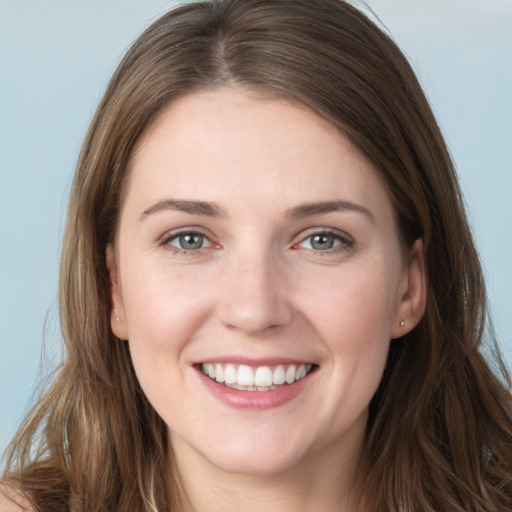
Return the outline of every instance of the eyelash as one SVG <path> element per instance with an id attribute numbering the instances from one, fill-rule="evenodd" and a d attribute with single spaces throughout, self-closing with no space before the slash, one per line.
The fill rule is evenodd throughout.
<path id="1" fill-rule="evenodd" d="M 187 256 L 201 253 L 203 250 L 216 245 L 206 234 L 199 230 L 190 229 L 169 233 L 161 239 L 160 244 L 166 249 L 171 251 L 173 255 L 182 255 Z M 307 248 L 308 251 L 312 251 L 316 254 L 327 255 L 348 250 L 354 247 L 355 243 L 353 239 L 345 233 L 332 229 L 312 229 L 306 235 L 302 237 L 300 241 L 291 247 L 300 249 L 300 245 L 316 236 L 323 236 L 331 238 L 340 243 L 331 248 L 316 250 L 312 248 Z M 177 247 L 170 244 L 170 242 L 182 236 L 188 235 L 200 236 L 210 244 L 206 247 L 201 247 L 197 249 L 186 249 Z"/>
<path id="2" fill-rule="evenodd" d="M 192 255 L 196 255 L 202 252 L 203 250 L 215 245 L 208 236 L 199 230 L 191 229 L 188 229 L 170 233 L 169 233 L 161 239 L 160 244 L 162 246 L 167 250 L 171 251 L 173 255 L 182 255 L 187 256 Z M 170 244 L 170 242 L 181 237 L 187 235 L 193 235 L 200 236 L 210 244 L 208 247 L 203 247 L 196 249 L 191 250 L 177 247 Z"/>
<path id="3" fill-rule="evenodd" d="M 355 242 L 350 236 L 343 232 L 333 229 L 323 229 L 313 228 L 307 234 L 300 239 L 302 240 L 292 247 L 300 249 L 300 245 L 304 243 L 308 240 L 310 240 L 310 245 L 313 238 L 319 236 L 323 236 L 331 238 L 340 243 L 327 249 L 320 250 L 316 250 L 312 248 L 307 248 L 306 250 L 312 251 L 316 254 L 322 255 L 331 255 L 334 253 L 346 251 L 354 247 Z"/>

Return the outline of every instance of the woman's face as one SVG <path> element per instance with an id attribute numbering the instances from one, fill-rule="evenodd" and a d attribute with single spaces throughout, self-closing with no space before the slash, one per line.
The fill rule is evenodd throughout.
<path id="1" fill-rule="evenodd" d="M 189 95 L 170 105 L 138 143 L 132 159 L 116 244 L 107 251 L 114 307 L 111 324 L 116 335 L 128 341 L 138 379 L 150 402 L 169 427 L 170 439 L 179 458 L 212 465 L 231 472 L 268 474 L 317 463 L 325 470 L 344 459 L 348 465 L 356 457 L 364 435 L 368 405 L 381 380 L 391 338 L 403 335 L 416 324 L 422 313 L 424 293 L 421 248 L 418 242 L 409 256 L 402 254 L 391 200 L 373 165 L 341 134 L 313 113 L 287 102 L 257 98 L 229 88 Z"/>

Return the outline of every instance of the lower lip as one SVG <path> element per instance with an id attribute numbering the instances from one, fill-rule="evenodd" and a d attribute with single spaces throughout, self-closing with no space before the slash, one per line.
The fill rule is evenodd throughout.
<path id="1" fill-rule="evenodd" d="M 277 389 L 266 391 L 245 391 L 233 389 L 218 383 L 197 370 L 202 382 L 215 398 L 224 404 L 237 409 L 245 409 L 262 410 L 276 408 L 292 400 L 303 391 L 309 383 L 313 375 L 317 371 L 313 371 L 301 380 L 289 385 L 285 385 Z"/>

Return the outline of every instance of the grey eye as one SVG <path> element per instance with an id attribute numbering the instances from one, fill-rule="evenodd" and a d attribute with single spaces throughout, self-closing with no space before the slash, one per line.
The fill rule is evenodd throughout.
<path id="1" fill-rule="evenodd" d="M 179 243 L 181 248 L 189 250 L 192 249 L 198 249 L 202 247 L 204 238 L 202 235 L 194 234 L 187 234 L 179 236 Z"/>
<path id="2" fill-rule="evenodd" d="M 204 236 L 198 233 L 182 233 L 169 241 L 169 245 L 185 250 L 196 250 L 201 249 L 210 245 L 209 240 Z"/>
<path id="3" fill-rule="evenodd" d="M 324 233 L 318 234 L 308 237 L 310 247 L 315 250 L 327 250 L 333 248 L 337 241 L 338 245 L 340 242 L 334 236 Z"/>

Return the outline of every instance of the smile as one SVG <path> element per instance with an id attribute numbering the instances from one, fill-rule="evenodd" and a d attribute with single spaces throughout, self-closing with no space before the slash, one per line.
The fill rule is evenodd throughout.
<path id="1" fill-rule="evenodd" d="M 203 374 L 207 376 L 212 380 L 232 389 L 244 391 L 271 391 L 292 384 L 301 380 L 314 370 L 315 365 L 311 364 L 297 364 L 252 367 L 247 365 L 226 364 L 218 363 L 204 363 L 198 367 Z"/>

